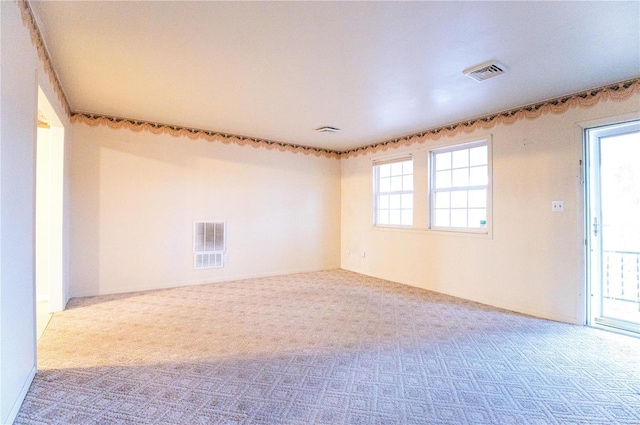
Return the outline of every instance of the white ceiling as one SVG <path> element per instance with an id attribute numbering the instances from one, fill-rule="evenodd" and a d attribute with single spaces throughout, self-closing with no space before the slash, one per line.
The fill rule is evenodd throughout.
<path id="1" fill-rule="evenodd" d="M 640 75 L 640 2 L 135 2 L 31 1 L 32 6 L 53 63 L 73 110 L 125 117 L 337 150 L 361 146 L 611 83 Z M 499 60 L 510 70 L 504 75 L 479 83 L 461 74 L 464 69 L 490 60 Z M 343 130 L 336 134 L 317 134 L 314 128 L 331 125 Z"/>

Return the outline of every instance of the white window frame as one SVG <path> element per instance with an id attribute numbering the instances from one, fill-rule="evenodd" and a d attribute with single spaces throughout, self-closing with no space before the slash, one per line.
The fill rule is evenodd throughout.
<path id="1" fill-rule="evenodd" d="M 394 228 L 413 228 L 415 221 L 414 215 L 415 207 L 415 170 L 413 167 L 414 163 L 412 154 L 405 155 L 388 158 L 375 159 L 372 161 L 373 177 L 373 225 L 377 227 Z M 411 195 L 412 208 L 410 208 L 411 212 L 411 224 L 395 224 L 387 223 L 381 224 L 378 216 L 379 210 L 379 197 L 381 194 L 388 195 Z M 380 166 L 388 164 L 406 162 L 410 160 L 412 164 L 411 183 L 411 190 L 401 190 L 380 192 Z M 400 210 L 409 210 L 401 206 Z M 406 176 L 403 173 L 402 177 Z"/>
<path id="2" fill-rule="evenodd" d="M 431 149 L 428 155 L 428 173 L 429 177 L 428 194 L 428 226 L 429 230 L 436 231 L 466 234 L 491 235 L 492 229 L 492 141 L 490 137 L 482 139 Z M 487 146 L 487 184 L 471 186 L 472 185 L 436 189 L 436 175 L 435 156 L 438 154 L 476 148 L 474 147 Z M 439 226 L 435 226 L 435 199 L 436 193 L 443 192 L 450 192 L 474 190 L 481 190 L 486 189 L 486 223 L 485 227 L 461 227 Z M 471 168 L 470 164 L 466 168 Z M 466 210 L 470 209 L 467 205 Z"/>

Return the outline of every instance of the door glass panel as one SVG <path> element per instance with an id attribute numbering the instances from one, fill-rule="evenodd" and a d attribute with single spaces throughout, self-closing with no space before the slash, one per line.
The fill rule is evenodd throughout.
<path id="1" fill-rule="evenodd" d="M 601 170 L 601 212 L 602 258 L 602 316 L 636 323 L 640 323 L 640 131 L 621 135 L 600 138 Z"/>
<path id="2" fill-rule="evenodd" d="M 588 130 L 587 180 L 588 192 L 587 202 L 588 222 L 588 294 L 588 323 L 592 325 L 611 327 L 640 334 L 640 122 L 636 121 Z"/>

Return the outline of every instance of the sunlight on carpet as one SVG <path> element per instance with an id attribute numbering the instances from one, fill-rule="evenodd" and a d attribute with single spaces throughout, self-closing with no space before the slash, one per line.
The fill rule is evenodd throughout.
<path id="1" fill-rule="evenodd" d="M 66 311 L 54 315 L 39 344 L 39 369 L 15 424 L 453 424 L 468 423 L 491 424 L 640 423 L 640 340 L 591 329 L 546 321 L 399 284 L 338 270 L 71 300 Z"/>

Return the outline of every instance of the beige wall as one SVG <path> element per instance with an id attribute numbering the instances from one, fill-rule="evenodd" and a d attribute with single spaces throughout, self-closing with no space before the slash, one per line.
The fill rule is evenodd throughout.
<path id="1" fill-rule="evenodd" d="M 75 124 L 70 160 L 72 186 L 71 273 L 71 296 L 79 296 L 131 291 L 337 267 L 442 292 L 504 308 L 572 323 L 582 322 L 584 314 L 583 198 L 579 170 L 582 148 L 580 123 L 613 120 L 618 116 L 639 113 L 639 96 L 623 102 L 603 102 L 591 108 L 577 108 L 483 131 L 350 159 L 337 160 L 126 130 Z M 490 136 L 493 149 L 493 222 L 491 238 L 426 231 L 426 205 L 416 205 L 416 227 L 411 230 L 379 229 L 371 226 L 372 208 L 371 159 L 417 150 L 416 162 L 425 162 L 428 148 L 473 140 Z M 193 270 L 191 226 L 195 220 L 225 220 L 228 225 L 228 261 L 225 269 Z M 551 213 L 551 200 L 564 200 L 564 213 Z M 427 190 L 426 174 L 416 176 L 416 190 Z"/>
<path id="2" fill-rule="evenodd" d="M 63 240 L 62 283 L 61 306 L 69 296 L 91 295 L 339 267 L 533 314 L 573 322 L 578 321 L 583 300 L 582 194 L 577 165 L 581 155 L 580 131 L 576 123 L 639 112 L 640 96 L 621 103 L 606 103 L 492 129 L 494 153 L 494 224 L 492 240 L 437 234 L 422 230 L 402 231 L 374 229 L 371 225 L 371 157 L 337 160 L 230 145 L 77 124 L 72 129 L 21 19 L 18 3 L 0 0 L 0 196 L 0 423 L 12 422 L 36 371 L 35 302 L 35 156 L 38 85 L 65 126 L 63 154 L 66 158 L 63 183 L 63 229 L 57 229 Z M 191 252 L 193 220 L 226 220 L 228 224 L 228 263 L 224 269 L 194 271 Z M 565 200 L 565 213 L 550 213 L 550 200 Z M 468 135 L 445 142 L 471 139 Z"/>
<path id="3" fill-rule="evenodd" d="M 575 108 L 561 114 L 547 114 L 533 120 L 523 120 L 510 125 L 499 125 L 490 129 L 374 154 L 342 160 L 342 195 L 341 248 L 342 268 L 542 317 L 580 324 L 584 321 L 583 188 L 580 181 L 579 162 L 582 157 L 582 141 L 579 123 L 632 113 L 638 116 L 640 109 L 640 95 L 623 102 L 603 102 L 591 108 Z M 423 224 L 422 230 L 398 230 L 372 227 L 372 158 L 474 140 L 491 135 L 493 142 L 493 236 L 489 238 L 455 235 L 424 230 L 426 226 L 426 205 L 417 205 L 416 223 Z M 564 213 L 551 213 L 552 200 L 564 200 Z M 416 190 L 426 190 L 427 184 L 425 175 L 416 177 Z M 426 151 L 416 154 L 416 161 L 426 161 Z"/>
<path id="4" fill-rule="evenodd" d="M 35 296 L 35 183 L 37 107 L 38 103 L 38 85 L 52 104 L 52 108 L 62 120 L 61 126 L 69 125 L 64 112 L 32 43 L 29 31 L 22 21 L 18 2 L 0 0 L 0 51 L 1 55 L 0 98 L 0 313 L 0 423 L 12 423 L 36 371 Z M 66 274 L 66 252 L 62 252 L 62 263 L 57 266 Z"/>
<path id="5" fill-rule="evenodd" d="M 71 296 L 80 296 L 132 291 L 303 271 L 337 268 L 340 264 L 340 160 L 186 138 L 76 123 L 73 127 L 73 145 L 70 151 L 71 185 Z M 227 221 L 227 247 L 228 261 L 223 269 L 195 270 L 193 266 L 193 221 Z"/>

